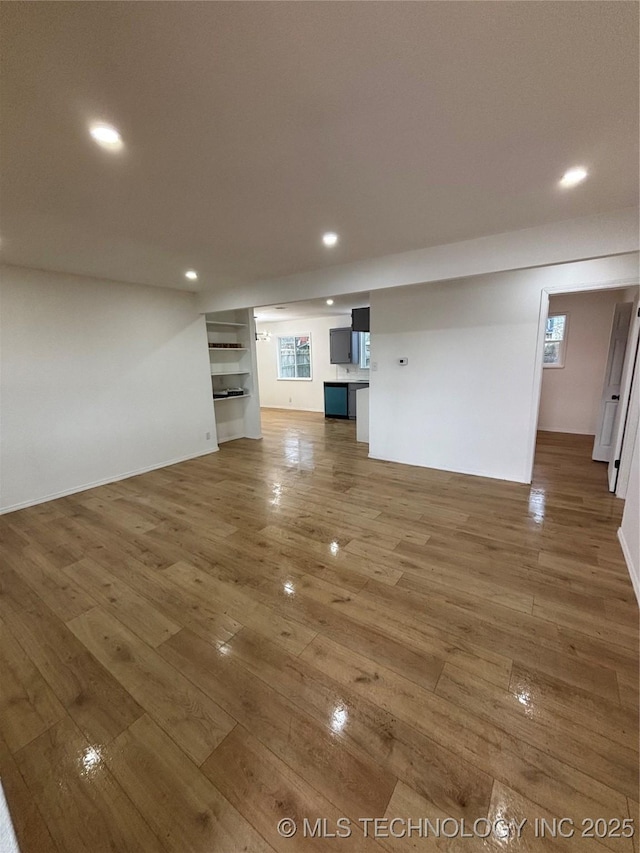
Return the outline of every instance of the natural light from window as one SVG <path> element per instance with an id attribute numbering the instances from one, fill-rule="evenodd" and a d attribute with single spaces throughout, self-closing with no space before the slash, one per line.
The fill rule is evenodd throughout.
<path id="1" fill-rule="evenodd" d="M 311 366 L 311 340 L 309 334 L 278 337 L 277 357 L 278 375 L 278 380 L 308 380 L 312 379 Z"/>
<path id="2" fill-rule="evenodd" d="M 546 327 L 545 336 L 543 364 L 544 367 L 564 367 L 566 337 L 568 321 L 567 314 L 557 314 L 548 316 Z"/>
<path id="3" fill-rule="evenodd" d="M 363 369 L 369 369 L 370 365 L 370 332 L 360 332 L 360 350 L 359 367 Z"/>

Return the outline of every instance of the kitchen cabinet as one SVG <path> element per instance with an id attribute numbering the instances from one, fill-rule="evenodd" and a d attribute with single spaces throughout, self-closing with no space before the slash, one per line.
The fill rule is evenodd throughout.
<path id="1" fill-rule="evenodd" d="M 364 307 L 362 308 L 356 308 L 352 309 L 352 330 L 356 332 L 370 332 L 370 307 Z"/>
<path id="2" fill-rule="evenodd" d="M 343 328 L 330 329 L 330 364 L 348 364 L 353 363 L 357 364 L 359 360 L 359 334 L 353 332 L 350 327 Z"/>
<path id="3" fill-rule="evenodd" d="M 324 382 L 324 399 L 325 417 L 342 418 L 348 418 L 348 387 L 347 383 L 337 383 Z"/>
<path id="4" fill-rule="evenodd" d="M 325 417 L 356 419 L 356 394 L 359 389 L 368 387 L 370 383 L 364 382 L 324 382 Z"/>

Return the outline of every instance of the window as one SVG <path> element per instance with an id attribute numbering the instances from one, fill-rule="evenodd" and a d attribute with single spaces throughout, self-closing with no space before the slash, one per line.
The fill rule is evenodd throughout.
<path id="1" fill-rule="evenodd" d="M 367 369 L 370 367 L 370 332 L 361 332 L 360 334 L 359 349 L 360 356 L 359 361 L 359 367 Z"/>
<path id="2" fill-rule="evenodd" d="M 293 380 L 298 379 L 311 380 L 311 352 L 310 335 L 297 335 L 278 337 L 277 357 L 278 361 L 278 380 Z"/>
<path id="3" fill-rule="evenodd" d="M 548 367 L 560 368 L 564 367 L 566 342 L 568 323 L 568 317 L 565 313 L 564 314 L 550 315 L 547 320 L 546 327 L 544 347 L 543 366 Z"/>

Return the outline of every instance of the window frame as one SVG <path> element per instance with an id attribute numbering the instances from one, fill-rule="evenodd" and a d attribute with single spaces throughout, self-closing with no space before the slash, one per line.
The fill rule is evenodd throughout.
<path id="1" fill-rule="evenodd" d="M 277 336 L 276 343 L 276 353 L 277 381 L 313 381 L 313 375 L 312 338 L 311 333 L 297 333 L 293 334 L 282 334 Z M 281 351 L 281 340 L 289 338 L 294 338 L 294 351 L 296 347 L 295 340 L 301 338 L 307 338 L 309 343 L 309 376 L 282 376 Z M 296 372 L 298 367 L 297 361 L 294 365 Z"/>
<path id="2" fill-rule="evenodd" d="M 552 318 L 561 316 L 565 317 L 565 321 L 562 340 L 555 342 L 560 344 L 558 349 L 559 357 L 557 363 L 545 363 L 544 358 L 544 344 L 553 342 L 546 341 L 546 321 L 545 324 L 545 338 L 543 342 L 543 369 L 561 369 L 565 367 L 566 359 L 566 354 L 569 325 L 569 314 L 565 311 L 558 311 L 547 314 L 547 321 Z"/>
<path id="3" fill-rule="evenodd" d="M 370 369 L 370 332 L 360 332 L 359 349 L 359 357 L 358 366 L 362 369 Z M 369 364 L 364 364 L 364 355 L 366 350 L 365 343 L 365 335 L 369 335 Z"/>

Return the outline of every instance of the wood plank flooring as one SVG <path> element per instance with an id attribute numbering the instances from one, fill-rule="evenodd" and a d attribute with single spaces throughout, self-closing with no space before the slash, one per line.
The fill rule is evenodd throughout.
<path id="1" fill-rule="evenodd" d="M 615 822 L 638 817 L 638 609 L 616 536 L 623 504 L 607 492 L 605 466 L 590 461 L 591 438 L 547 433 L 539 436 L 534 482 L 528 486 L 368 460 L 366 446 L 355 442 L 354 424 L 310 414 L 264 410 L 262 441 L 241 440 L 224 445 L 219 453 L 0 517 L 0 774 L 23 853 L 122 851 L 215 853 L 336 850 L 353 851 L 638 851 L 637 840 L 623 837 Z M 334 832 L 340 817 L 352 821 L 349 838 L 303 837 L 303 818 Z M 541 837 L 533 821 L 571 818 L 574 837 Z M 609 837 L 581 838 L 584 819 L 605 819 Z M 498 822 L 487 838 L 461 836 L 479 817 Z M 296 837 L 283 838 L 276 827 L 283 817 L 298 821 Z M 447 829 L 439 838 L 414 827 L 425 817 Z M 383 819 L 364 835 L 361 818 Z"/>

